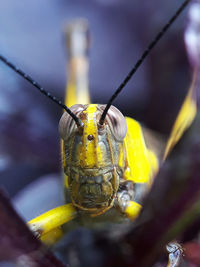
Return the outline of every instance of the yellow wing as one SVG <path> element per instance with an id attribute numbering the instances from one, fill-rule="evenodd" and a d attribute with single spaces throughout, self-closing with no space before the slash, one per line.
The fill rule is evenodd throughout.
<path id="1" fill-rule="evenodd" d="M 197 112 L 197 98 L 196 94 L 197 86 L 197 81 L 199 73 L 198 70 L 195 70 L 193 76 L 192 81 L 187 94 L 181 107 L 175 120 L 171 131 L 168 139 L 165 138 L 151 130 L 147 129 L 149 128 L 142 127 L 144 138 L 147 148 L 154 152 L 160 162 L 161 162 L 165 161 L 170 152 L 181 138 L 185 131 L 189 128 L 195 117 Z"/>
<path id="2" fill-rule="evenodd" d="M 190 126 L 193 121 L 195 117 L 197 112 L 196 93 L 197 72 L 197 69 L 194 73 L 191 85 L 183 103 L 176 119 L 172 128 L 172 130 L 166 145 L 164 154 L 163 159 L 164 161 L 168 155 L 173 148 L 180 139 L 185 131 Z"/>

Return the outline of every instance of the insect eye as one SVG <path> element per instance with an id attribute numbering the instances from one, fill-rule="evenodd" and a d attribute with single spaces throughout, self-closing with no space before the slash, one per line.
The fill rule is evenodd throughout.
<path id="1" fill-rule="evenodd" d="M 127 126 L 125 118 L 122 114 L 116 107 L 112 106 L 111 106 L 106 116 L 106 120 L 105 120 L 109 126 L 110 129 L 116 140 L 121 141 L 123 140 L 126 135 L 127 130 Z M 106 105 L 103 105 L 100 107 L 102 111 L 104 110 L 105 106 Z"/>
<path id="2" fill-rule="evenodd" d="M 66 141 L 75 130 L 76 128 L 77 130 L 77 126 L 75 122 L 70 115 L 66 112 L 64 112 L 60 120 L 59 125 L 59 132 L 62 139 Z M 73 105 L 70 109 L 77 117 L 85 108 L 85 106 L 84 105 L 76 104 L 77 105 Z"/>

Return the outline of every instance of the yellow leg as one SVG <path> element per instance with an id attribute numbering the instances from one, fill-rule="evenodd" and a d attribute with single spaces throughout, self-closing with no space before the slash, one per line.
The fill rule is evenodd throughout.
<path id="1" fill-rule="evenodd" d="M 49 211 L 43 214 L 28 222 L 28 225 L 35 234 L 45 243 L 51 245 L 55 243 L 56 241 L 62 237 L 62 232 L 60 228 L 62 225 L 70 221 L 76 217 L 77 212 L 73 205 L 71 204 L 65 204 Z"/>
<path id="2" fill-rule="evenodd" d="M 63 236 L 64 234 L 61 228 L 59 227 L 57 228 L 56 228 L 50 231 L 45 234 L 43 234 L 40 238 L 41 241 L 48 246 L 52 246 L 58 242 Z"/>
<path id="3" fill-rule="evenodd" d="M 133 201 L 129 201 L 127 204 L 127 205 L 124 212 L 127 216 L 128 218 L 132 220 L 136 219 L 136 218 L 139 214 L 141 210 L 142 206 L 138 203 Z"/>

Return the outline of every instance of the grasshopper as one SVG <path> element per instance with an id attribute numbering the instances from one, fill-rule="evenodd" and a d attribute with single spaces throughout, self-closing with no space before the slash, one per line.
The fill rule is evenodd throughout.
<path id="1" fill-rule="evenodd" d="M 150 188 L 159 166 L 166 158 L 183 133 L 190 125 L 196 115 L 196 104 L 194 98 L 194 86 L 191 86 L 179 113 L 161 158 L 154 149 L 148 147 L 148 142 L 143 135 L 145 131 L 137 120 L 130 118 L 125 118 L 118 109 L 111 105 L 113 101 L 124 87 L 151 50 L 189 2 L 185 1 L 179 9 L 152 42 L 106 105 L 90 104 L 89 94 L 87 88 L 87 81 L 85 77 L 87 70 L 87 58 L 85 50 L 87 43 L 84 23 L 79 23 L 69 29 L 68 37 L 70 76 L 68 83 L 65 104 L 58 100 L 43 88 L 29 76 L 15 66 L 4 57 L 0 56 L 1 60 L 35 86 L 40 91 L 66 110 L 61 118 L 59 125 L 64 174 L 64 187 L 67 204 L 51 210 L 28 222 L 29 226 L 44 243 L 52 245 L 63 236 L 63 225 L 68 225 L 72 220 L 81 219 L 86 225 L 108 220 L 112 222 L 120 222 L 128 219 L 133 220 L 137 217 L 141 209 L 143 197 Z M 71 106 L 70 110 L 67 106 Z"/>

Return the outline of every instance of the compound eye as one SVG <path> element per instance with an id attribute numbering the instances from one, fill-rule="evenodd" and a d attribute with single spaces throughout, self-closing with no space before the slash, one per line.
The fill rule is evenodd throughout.
<path id="1" fill-rule="evenodd" d="M 65 142 L 77 128 L 77 126 L 75 122 L 70 115 L 66 112 L 64 112 L 59 122 L 59 130 L 60 136 Z M 85 108 L 85 106 L 80 104 L 76 104 L 69 108 L 77 117 Z"/>
<path id="2" fill-rule="evenodd" d="M 107 114 L 106 117 L 107 124 L 108 124 L 110 129 L 116 140 L 121 141 L 125 138 L 127 131 L 127 126 L 125 118 L 122 114 L 116 107 L 112 106 L 109 109 Z M 105 106 L 104 107 L 102 104 L 101 109 L 104 110 Z"/>

